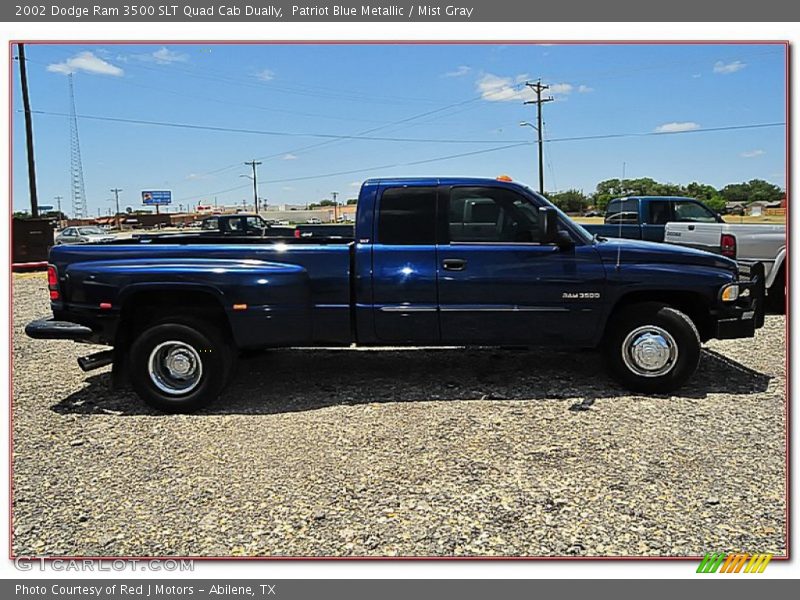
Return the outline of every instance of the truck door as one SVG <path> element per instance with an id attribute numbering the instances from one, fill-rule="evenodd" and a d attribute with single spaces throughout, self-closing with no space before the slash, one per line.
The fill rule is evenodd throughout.
<path id="1" fill-rule="evenodd" d="M 436 216 L 437 187 L 399 186 L 388 186 L 379 188 L 376 209 L 375 242 L 372 249 L 373 271 L 373 305 L 375 336 L 385 342 L 436 343 L 440 340 L 437 306 Z"/>
<path id="2" fill-rule="evenodd" d="M 651 199 L 646 201 L 642 201 L 642 213 L 644 218 L 641 226 L 642 234 L 642 239 L 647 241 L 664 242 L 665 227 L 667 223 L 673 220 L 673 204 L 671 200 L 657 200 Z"/>
<path id="3" fill-rule="evenodd" d="M 579 344 L 593 340 L 604 301 L 605 272 L 594 246 L 580 239 L 574 248 L 565 250 L 538 242 L 538 208 L 531 199 L 508 187 L 476 186 L 441 187 L 439 213 L 447 221 L 439 236 L 444 238 L 438 246 L 438 281 L 441 339 L 442 343 L 531 344 Z"/>

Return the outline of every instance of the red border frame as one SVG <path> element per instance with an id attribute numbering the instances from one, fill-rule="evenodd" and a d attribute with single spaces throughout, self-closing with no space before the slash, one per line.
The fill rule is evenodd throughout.
<path id="1" fill-rule="evenodd" d="M 785 141 L 787 250 L 785 258 L 786 297 L 785 344 L 785 487 L 785 519 L 786 553 L 772 558 L 777 561 L 788 561 L 791 557 L 791 521 L 790 500 L 791 478 L 790 396 L 791 388 L 790 365 L 790 249 L 791 245 L 790 208 L 791 173 L 790 122 L 791 104 L 790 77 L 791 43 L 787 40 L 532 40 L 213 40 L 116 40 L 8 40 L 9 160 L 9 218 L 13 212 L 13 127 L 13 47 L 21 42 L 30 45 L 155 45 L 159 44 L 180 45 L 455 45 L 663 45 L 782 45 L 785 50 Z M 445 561 L 699 561 L 703 556 L 460 556 L 341 556 L 245 556 L 241 557 L 225 556 L 49 556 L 36 558 L 50 562 L 80 560 L 155 560 L 238 561 L 412 561 L 422 560 Z M 9 470 L 8 559 L 22 558 L 13 554 L 13 273 L 9 265 L 9 335 L 8 346 L 10 363 L 9 378 Z M 10 263 L 13 250 L 13 229 L 8 219 Z"/>

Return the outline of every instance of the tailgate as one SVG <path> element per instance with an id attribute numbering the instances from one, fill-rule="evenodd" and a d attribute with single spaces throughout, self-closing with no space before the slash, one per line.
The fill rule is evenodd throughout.
<path id="1" fill-rule="evenodd" d="M 716 253 L 720 253 L 720 240 L 722 229 L 722 224 L 716 223 L 678 222 L 670 222 L 666 224 L 664 241 L 670 243 L 694 248 Z"/>

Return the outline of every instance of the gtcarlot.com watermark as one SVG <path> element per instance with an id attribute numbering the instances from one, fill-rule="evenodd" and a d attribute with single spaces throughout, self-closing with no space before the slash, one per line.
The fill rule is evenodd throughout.
<path id="1" fill-rule="evenodd" d="M 59 559 L 40 557 L 15 557 L 14 562 L 15 568 L 21 571 L 31 571 L 35 570 L 44 571 L 69 572 L 113 572 L 136 571 L 187 572 L 194 571 L 194 561 L 189 559 Z"/>

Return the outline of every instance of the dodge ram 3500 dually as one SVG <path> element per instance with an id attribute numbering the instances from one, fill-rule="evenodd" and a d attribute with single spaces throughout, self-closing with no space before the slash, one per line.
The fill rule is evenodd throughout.
<path id="1" fill-rule="evenodd" d="M 29 323 L 25 332 L 36 339 L 66 339 L 114 347 L 78 360 L 84 371 L 111 363 L 114 383 L 129 382 L 147 403 L 165 411 L 191 411 L 219 396 L 240 350 L 296 346 L 461 346 L 478 345 L 601 348 L 611 375 L 628 388 L 651 393 L 667 392 L 684 384 L 696 369 L 703 340 L 752 336 L 763 323 L 763 271 L 755 269 L 747 280 L 739 275 L 735 261 L 716 254 L 664 244 L 592 236 L 529 187 L 503 179 L 370 179 L 361 186 L 353 240 L 181 235 L 53 247 L 49 258 L 48 281 L 53 317 Z"/>

